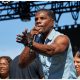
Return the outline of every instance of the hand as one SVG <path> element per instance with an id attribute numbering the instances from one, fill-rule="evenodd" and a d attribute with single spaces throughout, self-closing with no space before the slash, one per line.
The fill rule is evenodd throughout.
<path id="1" fill-rule="evenodd" d="M 17 35 L 16 42 L 21 43 L 25 45 L 29 44 L 28 43 L 28 39 L 27 30 L 26 28 L 24 32 L 22 32 L 22 35 L 20 34 Z"/>
<path id="2" fill-rule="evenodd" d="M 42 33 L 42 27 L 34 27 L 30 32 L 30 33 L 32 36 Z"/>

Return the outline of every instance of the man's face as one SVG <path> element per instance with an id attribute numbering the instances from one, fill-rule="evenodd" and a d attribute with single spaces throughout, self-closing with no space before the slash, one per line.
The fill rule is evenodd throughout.
<path id="1" fill-rule="evenodd" d="M 52 29 L 53 25 L 53 21 L 54 22 L 52 18 L 48 16 L 48 13 L 44 11 L 39 11 L 41 12 L 37 12 L 35 16 L 35 26 L 40 29 L 41 32 L 43 33 L 48 31 Z"/>
<path id="2" fill-rule="evenodd" d="M 9 65 L 8 61 L 4 58 L 3 58 L 1 59 L 0 60 L 0 74 L 3 75 L 7 74 L 9 71 Z"/>
<path id="3" fill-rule="evenodd" d="M 80 58 L 79 58 L 75 56 L 74 58 L 74 62 L 75 66 L 78 76 L 80 75 Z"/>

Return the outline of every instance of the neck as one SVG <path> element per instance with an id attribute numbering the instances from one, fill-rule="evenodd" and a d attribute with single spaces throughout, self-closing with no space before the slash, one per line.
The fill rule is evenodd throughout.
<path id="1" fill-rule="evenodd" d="M 44 33 L 42 33 L 43 37 L 46 39 L 48 35 L 49 35 L 52 30 L 51 28 L 50 30 Z"/>
<path id="2" fill-rule="evenodd" d="M 52 30 L 51 28 L 51 30 L 41 34 L 42 35 L 41 38 L 43 44 L 45 40 Z"/>

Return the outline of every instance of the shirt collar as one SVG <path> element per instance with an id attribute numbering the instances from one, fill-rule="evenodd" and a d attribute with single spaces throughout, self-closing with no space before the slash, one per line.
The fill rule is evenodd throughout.
<path id="1" fill-rule="evenodd" d="M 50 33 L 46 39 L 52 40 L 54 36 L 55 32 L 54 34 L 55 30 L 53 29 Z"/>

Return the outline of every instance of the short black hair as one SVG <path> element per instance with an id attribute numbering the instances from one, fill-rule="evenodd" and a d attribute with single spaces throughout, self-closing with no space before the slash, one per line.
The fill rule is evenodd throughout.
<path id="1" fill-rule="evenodd" d="M 51 17 L 54 21 L 55 19 L 55 14 L 52 10 L 46 9 L 41 9 L 39 10 L 35 13 L 42 11 L 47 12 L 49 17 Z"/>
<path id="2" fill-rule="evenodd" d="M 0 59 L 4 59 L 3 58 L 7 60 L 9 64 L 11 64 L 9 63 L 13 60 L 8 56 L 1 56 Z"/>

